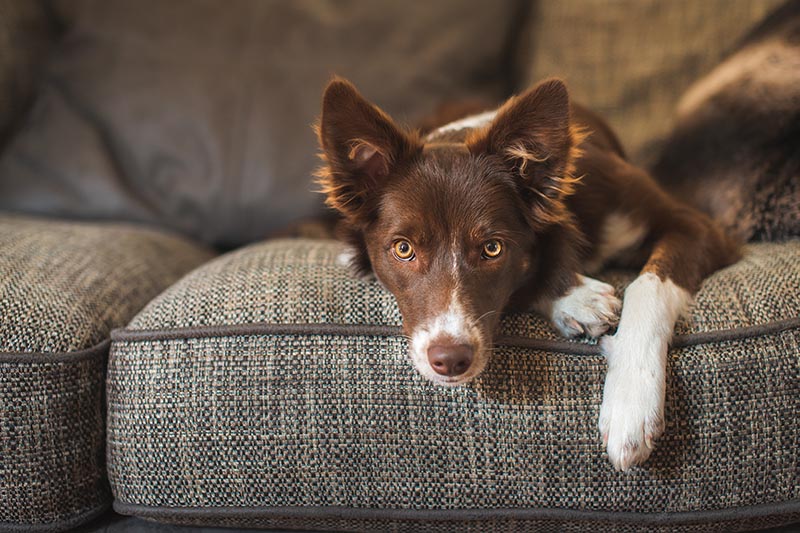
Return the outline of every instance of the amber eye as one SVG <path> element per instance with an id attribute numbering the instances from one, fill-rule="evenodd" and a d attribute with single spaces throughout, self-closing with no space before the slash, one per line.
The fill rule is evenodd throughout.
<path id="1" fill-rule="evenodd" d="M 482 256 L 487 259 L 493 259 L 498 257 L 502 252 L 502 244 L 499 240 L 493 239 L 484 243 L 483 249 Z"/>
<path id="2" fill-rule="evenodd" d="M 415 255 L 414 250 L 411 244 L 406 240 L 399 240 L 394 243 L 393 248 L 393 252 L 396 258 L 403 261 L 408 261 L 413 260 Z"/>

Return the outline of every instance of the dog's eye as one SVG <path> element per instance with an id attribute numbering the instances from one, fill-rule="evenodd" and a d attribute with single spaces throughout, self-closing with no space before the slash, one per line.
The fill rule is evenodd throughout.
<path id="1" fill-rule="evenodd" d="M 413 260 L 415 255 L 414 250 L 411 244 L 406 240 L 399 240 L 394 243 L 393 248 L 393 252 L 396 258 L 403 261 L 408 261 Z"/>
<path id="2" fill-rule="evenodd" d="M 501 241 L 494 239 L 484 242 L 482 256 L 486 259 L 493 259 L 498 257 L 502 252 L 503 247 Z"/>

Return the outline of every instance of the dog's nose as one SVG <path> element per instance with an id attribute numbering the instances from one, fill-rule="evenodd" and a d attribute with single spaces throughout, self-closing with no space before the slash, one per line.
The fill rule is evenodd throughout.
<path id="1" fill-rule="evenodd" d="M 429 347 L 427 351 L 429 363 L 436 373 L 442 375 L 451 377 L 460 375 L 466 372 L 471 365 L 474 353 L 472 346 L 464 344 L 457 345 L 434 345 Z"/>

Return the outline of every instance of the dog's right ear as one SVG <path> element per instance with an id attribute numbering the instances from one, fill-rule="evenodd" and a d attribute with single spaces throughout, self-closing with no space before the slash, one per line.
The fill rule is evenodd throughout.
<path id="1" fill-rule="evenodd" d="M 327 204 L 337 210 L 352 223 L 367 223 L 374 203 L 369 203 L 369 198 L 376 192 L 395 166 L 421 150 L 421 143 L 417 135 L 403 132 L 388 115 L 362 97 L 354 86 L 346 80 L 337 78 L 330 82 L 324 92 L 322 114 L 318 128 L 318 134 L 324 165 L 317 173 Z"/>

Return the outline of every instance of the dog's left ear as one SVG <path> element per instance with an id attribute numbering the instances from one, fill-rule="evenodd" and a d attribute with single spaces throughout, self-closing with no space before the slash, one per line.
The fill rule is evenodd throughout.
<path id="1" fill-rule="evenodd" d="M 492 154 L 503 158 L 520 181 L 523 194 L 532 206 L 534 219 L 545 223 L 556 216 L 564 197 L 572 193 L 574 161 L 578 153 L 577 147 L 583 135 L 571 124 L 569 98 L 565 84 L 557 79 L 549 79 L 540 83 L 521 95 L 510 99 L 501 107 L 493 121 L 486 127 L 471 134 L 467 141 L 468 147 L 473 154 Z"/>
<path id="2" fill-rule="evenodd" d="M 376 106 L 364 99 L 353 85 L 344 79 L 336 78 L 328 84 L 323 96 L 323 109 L 318 130 L 319 140 L 325 164 L 317 173 L 323 191 L 327 196 L 327 204 L 338 211 L 353 224 L 368 224 L 371 203 L 369 199 L 380 187 L 396 165 L 409 158 L 422 147 L 418 137 L 397 127 L 390 117 Z"/>

